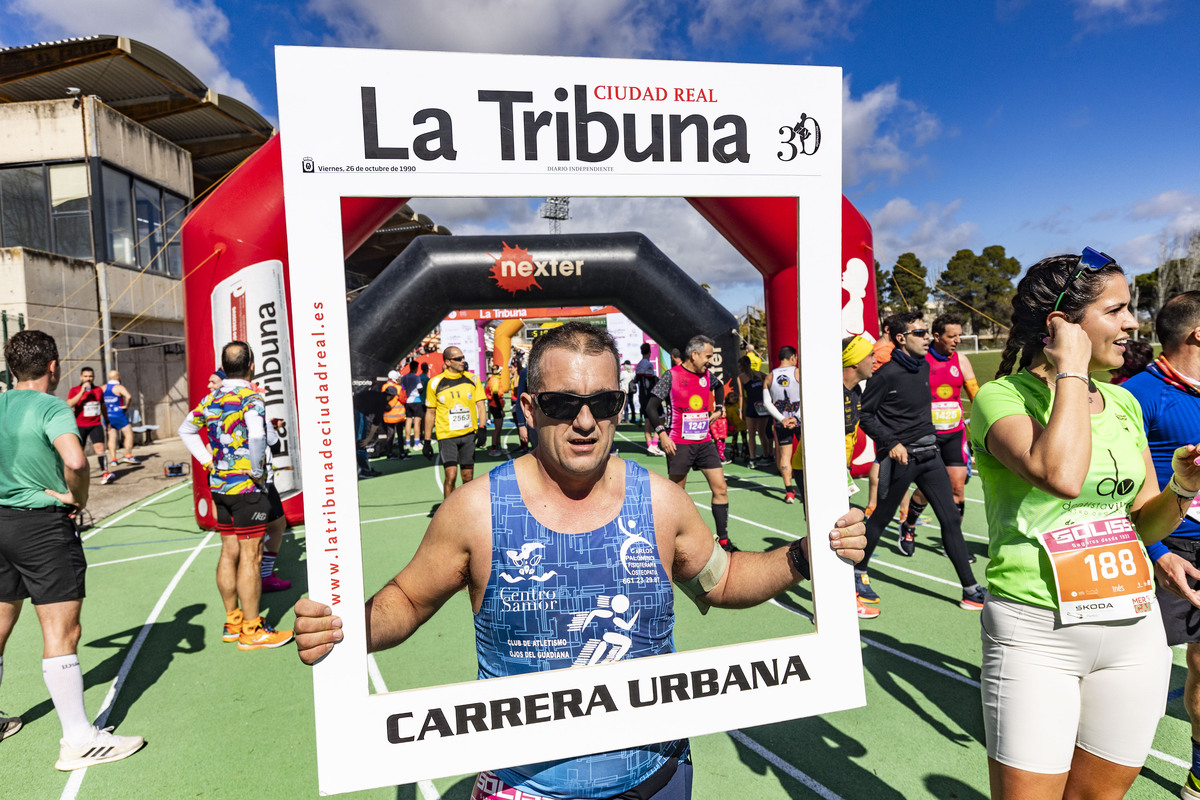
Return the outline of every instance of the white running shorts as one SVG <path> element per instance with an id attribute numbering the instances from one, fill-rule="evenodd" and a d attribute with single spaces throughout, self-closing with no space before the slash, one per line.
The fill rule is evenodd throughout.
<path id="1" fill-rule="evenodd" d="M 1151 613 L 1132 621 L 1059 625 L 1055 611 L 988 595 L 982 614 L 982 696 L 988 755 L 1002 764 L 1035 773 L 1058 774 L 1069 772 L 1075 747 L 1122 766 L 1142 767 L 1165 708 L 1172 660 L 1157 604 Z"/>

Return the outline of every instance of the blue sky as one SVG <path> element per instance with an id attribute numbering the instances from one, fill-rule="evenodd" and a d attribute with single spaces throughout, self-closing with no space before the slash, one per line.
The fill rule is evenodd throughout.
<path id="1" fill-rule="evenodd" d="M 1026 267 L 1047 254 L 1079 251 L 1086 244 L 1111 253 L 1135 274 L 1155 267 L 1165 240 L 1200 227 L 1200 5 L 1191 0 L 944 0 L 905 3 L 862 0 L 585 0 L 407 0 L 310 0 L 306 3 L 205 0 L 10 0 L 0 12 L 0 46 L 99 33 L 126 35 L 165 51 L 218 91 L 249 102 L 272 120 L 276 119 L 273 45 L 289 44 L 833 65 L 844 69 L 844 193 L 873 223 L 877 256 L 886 267 L 909 249 L 936 271 L 957 249 L 1001 244 Z M 749 266 L 688 216 L 688 208 L 671 206 L 648 235 L 688 240 L 667 252 L 716 288 L 718 297 L 735 310 L 762 297 Z M 460 234 L 510 226 L 543 232 L 527 201 L 489 206 L 426 200 L 420 209 Z M 645 219 L 638 204 L 579 201 L 563 230 Z"/>

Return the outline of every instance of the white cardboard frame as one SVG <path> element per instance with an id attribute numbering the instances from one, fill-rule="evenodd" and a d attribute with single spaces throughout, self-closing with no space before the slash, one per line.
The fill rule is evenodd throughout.
<path id="1" fill-rule="evenodd" d="M 277 66 L 286 206 L 310 596 L 331 605 L 343 620 L 345 640 L 313 670 L 319 784 L 322 795 L 440 777 L 814 715 L 863 705 L 865 699 L 850 567 L 821 545 L 812 548 L 815 633 L 595 666 L 375 695 L 368 692 L 362 566 L 342 262 L 340 197 L 683 196 L 797 197 L 802 409 L 809 519 L 832 523 L 847 509 L 838 364 L 841 298 L 841 70 L 836 68 L 277 47 Z M 580 162 L 576 136 L 569 137 L 570 160 L 558 161 L 555 124 L 541 130 L 537 161 L 523 157 L 522 110 L 577 113 L 572 93 L 577 85 L 587 88 L 587 114 L 633 115 L 640 136 L 648 136 L 651 114 L 702 115 L 709 125 L 710 143 L 735 132 L 734 123 L 714 124 L 724 114 L 743 118 L 746 161 L 699 160 L 692 134 L 684 134 L 681 160 L 629 162 L 621 146 L 604 162 Z M 454 706 L 510 698 L 532 698 L 534 719 L 543 696 L 573 689 L 611 695 L 617 710 L 467 734 L 393 743 L 388 736 L 391 718 L 394 738 L 415 737 L 429 709 L 443 709 L 453 726 Z M 714 668 L 723 678 L 734 664 L 752 674 L 751 662 L 778 663 L 780 676 L 797 657 L 810 678 L 635 709 L 628 701 L 628 682 Z M 438 127 L 436 115 L 413 119 L 423 109 L 442 109 L 452 132 L 455 158 L 418 158 L 414 139 Z M 366 158 L 362 87 L 375 87 L 380 147 L 409 147 L 408 158 Z M 514 102 L 514 159 L 504 161 L 501 103 L 478 99 L 481 90 L 531 92 L 532 102 Z M 811 134 L 819 123 L 820 147 L 788 160 L 787 127 L 800 123 Z M 615 86 L 650 90 L 652 100 L 599 99 Z M 597 149 L 604 124 L 591 121 L 589 149 Z M 569 93 L 565 102 L 554 99 L 560 87 Z"/>

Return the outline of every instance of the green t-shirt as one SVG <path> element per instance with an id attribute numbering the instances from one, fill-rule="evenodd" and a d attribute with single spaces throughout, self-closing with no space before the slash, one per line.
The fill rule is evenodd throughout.
<path id="1" fill-rule="evenodd" d="M 1024 370 L 984 384 L 974 401 L 970 429 L 978 470 L 983 482 L 990 540 L 987 576 L 989 593 L 1039 607 L 1057 608 L 1053 574 L 1048 554 L 1037 542 L 1038 535 L 1080 522 L 1128 515 L 1131 504 L 1144 483 L 1146 472 L 1142 452 L 1146 447 L 1141 406 L 1128 390 L 1105 383 L 1096 383 L 1106 403 L 1103 413 L 1091 415 L 1092 445 L 1091 463 L 1079 498 L 1064 501 L 1025 482 L 986 451 L 986 436 L 994 422 L 1011 415 L 1031 416 L 1043 425 L 1048 424 L 1053 393 L 1039 378 Z"/>
<path id="2" fill-rule="evenodd" d="M 78 436 L 74 413 L 62 399 L 36 390 L 11 390 L 0 394 L 0 506 L 45 508 L 60 504 L 55 498 L 45 493 L 45 488 L 66 493 L 63 462 L 53 444 L 55 438 L 68 433 Z"/>

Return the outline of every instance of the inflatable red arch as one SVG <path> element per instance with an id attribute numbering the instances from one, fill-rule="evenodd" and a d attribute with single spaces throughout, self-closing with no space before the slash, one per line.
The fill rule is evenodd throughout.
<path id="1" fill-rule="evenodd" d="M 284 208 L 280 140 L 277 135 L 250 157 L 185 219 L 183 235 L 184 279 L 189 400 L 194 404 L 204 397 L 221 341 L 239 337 L 255 344 L 260 377 L 272 415 L 285 420 L 285 454 L 276 462 L 285 469 L 277 478 L 289 522 L 303 521 L 302 493 L 298 478 L 296 412 L 291 376 L 288 252 Z M 795 200 L 784 198 L 688 198 L 688 202 L 763 275 L 769 354 L 798 341 L 797 246 L 797 209 Z M 864 217 L 843 196 L 842 219 L 843 329 L 848 333 L 878 334 L 871 228 Z M 406 202 L 408 198 L 347 198 L 341 200 L 344 255 L 349 256 Z M 216 527 L 210 496 L 202 472 L 193 471 L 193 508 L 201 528 Z"/>

